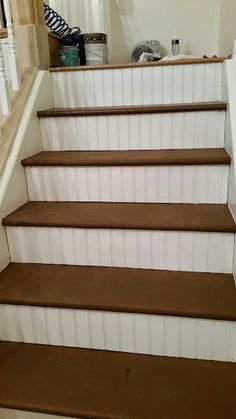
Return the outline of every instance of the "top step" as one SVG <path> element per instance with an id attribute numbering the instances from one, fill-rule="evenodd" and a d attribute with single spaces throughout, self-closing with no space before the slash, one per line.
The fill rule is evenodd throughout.
<path id="1" fill-rule="evenodd" d="M 90 107 L 68 108 L 56 108 L 41 110 L 37 112 L 38 117 L 74 117 L 97 116 L 132 115 L 158 114 L 173 113 L 197 112 L 216 111 L 227 111 L 227 102 L 203 102 L 201 103 L 186 103 L 154 105 L 132 106 L 95 107 L 89 108 Z"/>
<path id="2" fill-rule="evenodd" d="M 80 71 L 103 70 L 107 70 L 111 69 L 113 70 L 120 69 L 145 67 L 168 66 L 182 65 L 197 64 L 202 64 L 221 63 L 225 61 L 226 57 L 215 57 L 211 58 L 192 58 L 188 59 L 168 60 L 150 62 L 134 63 L 114 64 L 99 65 L 91 66 L 85 66 L 63 67 L 53 67 L 48 70 L 51 72 L 57 72 Z"/>

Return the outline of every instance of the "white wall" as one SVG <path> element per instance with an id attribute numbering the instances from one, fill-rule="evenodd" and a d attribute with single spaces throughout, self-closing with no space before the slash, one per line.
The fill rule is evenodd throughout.
<path id="1" fill-rule="evenodd" d="M 107 32 L 109 36 L 110 48 L 110 61 L 116 63 L 129 61 L 134 45 L 145 39 L 157 39 L 161 42 L 163 54 L 169 53 L 171 48 L 171 39 L 176 30 L 180 38 L 181 52 L 201 56 L 205 54 L 209 56 L 216 54 L 227 55 L 231 50 L 232 41 L 236 38 L 236 0 L 129 0 L 49 0 L 49 4 L 62 15 L 70 24 L 74 26 L 79 24 L 84 32 Z"/>
<path id="2" fill-rule="evenodd" d="M 115 62 L 124 61 L 128 61 L 133 48 L 136 43 L 146 39 L 157 39 L 161 42 L 163 54 L 169 53 L 171 49 L 171 39 L 174 34 L 176 29 L 177 34 L 180 38 L 180 48 L 182 53 L 189 53 L 201 56 L 205 54 L 210 55 L 217 53 L 218 45 L 218 25 L 220 13 L 220 6 L 221 0 L 146 0 L 119 0 L 111 2 L 111 15 L 113 34 L 112 42 L 113 46 L 113 59 Z"/>
<path id="3" fill-rule="evenodd" d="M 82 32 L 102 32 L 107 31 L 107 18 L 108 20 L 107 12 L 109 9 L 110 3 L 114 0 L 48 0 L 47 4 L 51 7 L 67 21 L 70 25 L 74 27 L 78 26 L 81 27 Z"/>
<path id="4" fill-rule="evenodd" d="M 233 47 L 233 43 L 236 38 L 236 0 L 222 0 L 221 9 L 221 14 L 219 34 L 219 55 L 229 55 L 232 51 Z"/>

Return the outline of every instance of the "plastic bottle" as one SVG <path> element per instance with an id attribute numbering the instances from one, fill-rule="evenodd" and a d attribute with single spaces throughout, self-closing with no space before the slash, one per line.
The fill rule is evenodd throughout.
<path id="1" fill-rule="evenodd" d="M 172 55 L 175 56 L 179 55 L 179 38 L 175 35 L 172 39 Z"/>

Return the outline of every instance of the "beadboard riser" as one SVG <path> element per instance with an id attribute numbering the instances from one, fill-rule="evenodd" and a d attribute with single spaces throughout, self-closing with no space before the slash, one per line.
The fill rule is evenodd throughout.
<path id="1" fill-rule="evenodd" d="M 219 166 L 210 165 L 208 166 L 171 166 L 117 167 L 26 167 L 27 182 L 30 201 L 44 201 L 111 202 L 181 203 L 219 203 L 223 204 L 227 202 L 229 167 L 225 165 Z"/>
<path id="2" fill-rule="evenodd" d="M 68 417 L 53 415 L 37 413 L 35 413 L 28 411 L 24 411 L 9 409 L 4 409 L 0 408 L 0 418 L 3 419 L 73 419 L 72 417 Z"/>
<path id="3" fill-rule="evenodd" d="M 125 230 L 107 229 L 98 229 L 35 227 L 7 227 L 7 231 L 11 262 L 58 264 L 96 266 L 105 266 L 156 269 L 184 271 L 232 273 L 232 268 L 234 241 L 234 233 L 219 233 L 164 231 Z"/>
<path id="4" fill-rule="evenodd" d="M 173 66 L 153 67 L 146 67 L 110 70 L 70 72 L 62 72 L 52 73 L 54 99 L 55 107 L 80 107 L 136 105 L 145 105 L 179 103 L 208 102 L 221 100 L 222 94 L 222 83 L 223 63 L 212 63 L 210 64 L 194 64 Z"/>
<path id="5" fill-rule="evenodd" d="M 80 310 L 9 305 L 0 305 L 0 339 L 5 341 L 64 346 L 125 352 L 155 355 L 236 362 L 236 322 L 226 321 L 154 315 Z"/>
<path id="6" fill-rule="evenodd" d="M 49 117 L 40 119 L 41 128 L 44 150 L 107 150 L 172 149 L 211 148 L 224 147 L 225 111 L 209 111 L 207 112 L 187 112 L 160 114 L 127 115 L 109 116 L 71 117 Z"/>

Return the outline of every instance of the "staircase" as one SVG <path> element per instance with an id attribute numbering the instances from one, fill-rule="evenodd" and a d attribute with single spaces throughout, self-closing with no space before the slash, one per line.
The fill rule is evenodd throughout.
<path id="1" fill-rule="evenodd" d="M 236 226 L 228 206 L 228 186 L 231 158 L 224 148 L 227 104 L 223 100 L 224 60 L 219 58 L 149 64 L 51 70 L 54 93 L 54 109 L 38 110 L 44 150 L 23 160 L 30 201 L 3 219 L 7 234 L 12 263 L 0 274 L 0 403 L 2 419 L 49 417 L 116 419 L 168 419 L 233 419 L 236 411 L 236 290 L 233 275 L 233 263 Z"/>

